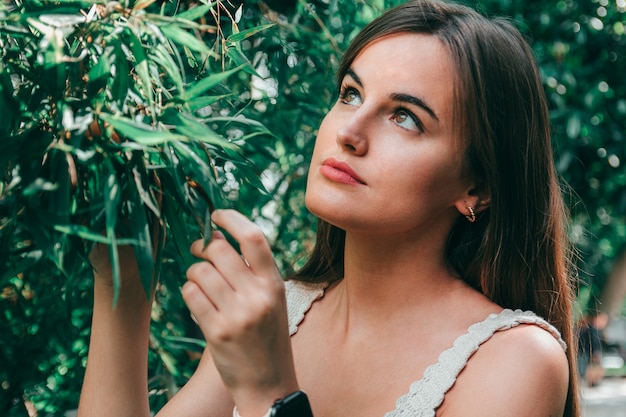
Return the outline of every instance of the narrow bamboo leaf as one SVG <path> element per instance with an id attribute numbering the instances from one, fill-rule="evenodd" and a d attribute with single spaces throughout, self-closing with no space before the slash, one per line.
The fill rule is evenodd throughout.
<path id="1" fill-rule="evenodd" d="M 237 165 L 238 176 L 242 182 L 250 184 L 255 189 L 262 193 L 267 192 L 265 186 L 261 180 L 261 176 L 258 172 L 251 168 L 251 163 L 247 164 L 241 164 Z"/>
<path id="2" fill-rule="evenodd" d="M 264 132 L 256 132 L 241 136 L 242 137 L 238 137 L 233 141 L 238 143 L 241 142 L 245 142 L 255 137 L 260 136 L 265 136 L 270 135 L 268 136 L 276 137 L 276 136 L 268 132 L 262 131 Z"/>
<path id="3" fill-rule="evenodd" d="M 88 74 L 89 76 L 89 81 L 92 82 L 96 80 L 110 76 L 110 66 L 106 56 L 100 56 L 97 62 L 90 70 Z"/>
<path id="4" fill-rule="evenodd" d="M 212 231 L 211 212 L 210 208 L 207 207 L 205 214 L 204 222 L 203 239 L 204 248 L 207 249 L 206 248 L 211 241 L 212 237 Z"/>
<path id="5" fill-rule="evenodd" d="M 160 27 L 164 35 L 172 41 L 182 46 L 185 46 L 194 51 L 204 54 L 209 55 L 211 52 L 210 48 L 202 41 L 180 27 L 175 25 L 164 25 Z"/>
<path id="6" fill-rule="evenodd" d="M 218 73 L 213 74 L 206 77 L 192 84 L 190 88 L 188 88 L 182 96 L 182 101 L 185 101 L 193 99 L 203 94 L 208 90 L 216 86 L 221 83 L 229 77 L 234 74 L 240 71 L 242 67 L 238 67 L 233 69 Z"/>
<path id="7" fill-rule="evenodd" d="M 128 44 L 133 54 L 135 61 L 134 66 L 140 79 L 144 91 L 143 94 L 149 104 L 149 107 L 153 110 L 154 101 L 153 100 L 152 87 L 149 73 L 147 55 L 139 39 L 132 31 L 133 30 L 127 28 L 125 32 L 128 39 Z"/>
<path id="8" fill-rule="evenodd" d="M 227 38 L 227 42 L 237 43 L 269 28 L 275 26 L 275 24 L 267 24 L 265 25 L 258 26 L 241 31 L 237 33 L 232 34 Z"/>
<path id="9" fill-rule="evenodd" d="M 184 350 L 204 349 L 206 346 L 206 341 L 199 339 L 177 336 L 167 336 L 163 338 L 168 343 L 172 349 L 173 348 Z"/>
<path id="10" fill-rule="evenodd" d="M 250 61 L 241 51 L 238 44 L 234 46 L 227 49 L 227 55 L 233 62 L 237 67 L 242 67 L 243 71 L 251 75 L 258 76 L 256 77 L 262 78 L 260 74 L 255 71 Z"/>
<path id="11" fill-rule="evenodd" d="M 108 246 L 109 254 L 109 258 L 111 262 L 112 270 L 112 278 L 114 293 L 112 303 L 114 309 L 117 305 L 121 288 L 121 274 L 119 258 L 118 246 L 115 235 L 114 231 L 107 229 L 107 236 L 111 240 Z"/>
<path id="12" fill-rule="evenodd" d="M 134 12 L 135 11 L 142 10 L 148 7 L 153 4 L 156 0 L 138 0 L 133 7 Z"/>
<path id="13" fill-rule="evenodd" d="M 201 236 L 204 236 L 204 232 L 206 228 L 205 219 L 204 214 L 208 208 L 206 202 L 195 189 L 190 189 L 189 192 L 190 197 L 187 203 L 191 208 L 190 212 L 200 232 Z"/>
<path id="14" fill-rule="evenodd" d="M 199 5 L 176 15 L 177 20 L 178 19 L 194 21 L 205 16 L 208 13 L 214 8 L 215 3 L 211 3 L 209 4 Z"/>
<path id="15" fill-rule="evenodd" d="M 177 92 L 180 94 L 184 89 L 184 83 L 181 74 L 184 74 L 183 70 L 177 65 L 172 56 L 164 45 L 158 45 L 154 51 L 153 60 L 160 65 L 167 75 L 171 81 L 175 84 Z"/>
<path id="16" fill-rule="evenodd" d="M 248 118 L 241 116 L 232 117 L 226 116 L 228 117 L 211 117 L 206 119 L 207 122 L 218 122 L 237 123 L 245 125 L 254 127 L 259 130 L 264 134 L 266 134 L 274 136 L 272 132 L 265 127 L 261 122 Z"/>
<path id="17" fill-rule="evenodd" d="M 201 202 L 210 202 L 211 208 L 218 207 L 222 207 L 224 201 L 221 188 L 217 182 L 216 174 L 211 166 L 204 159 L 199 156 L 203 153 L 198 151 L 198 147 L 202 147 L 204 145 L 197 143 L 195 150 L 183 143 L 172 143 L 176 149 L 181 161 L 181 165 L 187 174 L 196 184 L 194 187 L 197 193 L 191 193 L 190 201 L 195 204 L 195 214 L 200 215 L 196 220 L 201 229 L 204 230 L 204 220 L 202 216 L 207 206 L 198 203 Z M 194 201 L 195 197 L 199 202 Z"/>
<path id="18" fill-rule="evenodd" d="M 223 94 L 225 95 L 209 96 L 201 96 L 196 98 L 192 100 L 188 100 L 187 103 L 191 111 L 195 112 L 206 107 L 210 106 L 216 102 L 224 99 L 230 97 L 234 96 L 234 94 Z"/>
<path id="19" fill-rule="evenodd" d="M 208 180 L 215 177 L 212 169 L 205 160 L 204 160 L 193 150 L 188 146 L 180 142 L 171 142 L 172 146 L 176 149 L 177 154 L 181 160 L 181 164 L 184 169 L 192 171 L 194 174 L 192 177 L 205 191 L 208 187 Z"/>
<path id="20" fill-rule="evenodd" d="M 126 203 L 128 209 L 130 230 L 131 234 L 139 243 L 134 247 L 137 264 L 141 281 L 147 297 L 149 298 L 153 284 L 154 268 L 153 252 L 151 236 L 148 218 L 138 190 L 135 186 L 136 183 L 129 183 L 127 188 L 128 196 Z"/>
<path id="21" fill-rule="evenodd" d="M 110 245 L 112 242 L 107 236 L 100 233 L 96 233 L 84 225 L 54 225 L 54 230 L 64 234 L 76 236 L 86 240 L 99 243 Z M 137 240 L 130 238 L 116 238 L 115 240 L 118 245 L 137 245 Z"/>
<path id="22" fill-rule="evenodd" d="M 189 197 L 187 191 L 186 185 L 187 185 L 185 174 L 180 159 L 176 153 L 175 148 L 168 143 L 164 143 L 161 155 L 164 161 L 164 165 L 169 168 L 164 171 L 165 180 L 171 179 L 163 189 L 172 191 L 177 199 L 178 203 L 184 206 Z"/>
<path id="23" fill-rule="evenodd" d="M 116 307 L 121 286 L 121 278 L 118 247 L 116 239 L 116 229 L 118 216 L 119 204 L 121 197 L 121 192 L 116 173 L 110 160 L 105 160 L 106 173 L 104 180 L 104 194 L 105 220 L 105 227 L 106 235 L 110 242 L 108 246 L 109 253 L 113 274 L 112 278 L 114 291 L 113 302 L 113 306 Z"/>
<path id="24" fill-rule="evenodd" d="M 165 131 L 154 130 L 150 125 L 137 122 L 131 119 L 118 116 L 114 116 L 101 113 L 100 116 L 103 120 L 109 123 L 118 133 L 142 145 L 148 146 L 152 146 L 171 141 L 187 141 L 188 139 L 184 136 Z"/>
<path id="25" fill-rule="evenodd" d="M 130 70 L 126 56 L 118 39 L 116 39 L 117 43 L 114 48 L 115 54 L 115 74 L 111 88 L 112 98 L 118 105 L 121 109 L 128 94 L 128 90 L 130 82 Z"/>
<path id="26" fill-rule="evenodd" d="M 164 123 L 174 126 L 177 131 L 190 139 L 218 146 L 222 148 L 227 148 L 234 149 L 237 147 L 222 136 L 216 133 L 205 124 L 185 114 L 174 111 L 168 111 L 163 115 L 162 119 Z"/>
<path id="27" fill-rule="evenodd" d="M 139 196 L 144 205 L 153 212 L 155 216 L 160 217 L 160 210 L 157 203 L 154 195 L 150 189 L 150 185 L 148 177 L 148 173 L 144 170 L 143 173 L 139 173 L 139 168 L 136 166 L 132 168 L 132 173 Z"/>
<path id="28" fill-rule="evenodd" d="M 185 214 L 181 206 L 176 200 L 175 196 L 166 192 L 163 196 L 163 206 L 162 210 L 169 226 L 169 236 L 174 243 L 186 267 L 193 264 L 194 260 L 189 251 L 190 240 L 187 235 L 186 230 L 186 226 L 184 222 Z M 164 189 L 173 190 L 177 188 L 172 177 L 164 172 L 160 177 Z"/>
<path id="29" fill-rule="evenodd" d="M 176 362 L 172 355 L 166 351 L 161 351 L 159 357 L 166 369 L 169 374 L 175 377 L 179 377 L 180 373 L 179 368 L 176 364 Z"/>

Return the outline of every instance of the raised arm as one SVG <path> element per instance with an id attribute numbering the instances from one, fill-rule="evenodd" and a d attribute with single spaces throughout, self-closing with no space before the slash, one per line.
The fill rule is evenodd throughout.
<path id="1" fill-rule="evenodd" d="M 94 304 L 91 337 L 86 373 L 82 389 L 78 412 L 78 417 L 132 417 L 149 416 L 147 376 L 148 349 L 151 301 L 147 297 L 139 279 L 133 251 L 130 247 L 120 248 L 120 264 L 122 268 L 122 286 L 116 308 L 112 306 L 113 288 L 106 246 L 98 246 L 92 254 L 95 278 L 94 287 Z"/>

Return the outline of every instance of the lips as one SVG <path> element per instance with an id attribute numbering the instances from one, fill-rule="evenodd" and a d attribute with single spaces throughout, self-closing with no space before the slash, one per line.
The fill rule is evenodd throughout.
<path id="1" fill-rule="evenodd" d="M 320 169 L 320 173 L 327 178 L 333 181 L 348 184 L 360 184 L 364 185 L 365 183 L 347 163 L 332 158 L 328 158 L 324 160 Z"/>

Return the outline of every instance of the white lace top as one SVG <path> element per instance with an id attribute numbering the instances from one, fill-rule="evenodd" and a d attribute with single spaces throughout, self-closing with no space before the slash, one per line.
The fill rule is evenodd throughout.
<path id="1" fill-rule="evenodd" d="M 458 337 L 450 348 L 441 353 L 436 363 L 427 367 L 421 379 L 412 383 L 408 393 L 397 399 L 396 407 L 393 411 L 386 413 L 384 417 L 434 417 L 437 409 L 443 401 L 445 395 L 451 387 L 471 356 L 476 352 L 480 345 L 490 339 L 495 332 L 509 329 L 522 324 L 531 324 L 539 326 L 553 335 L 565 350 L 566 345 L 556 328 L 530 311 L 514 310 L 506 309 L 497 314 L 491 314 L 483 321 L 471 325 L 466 333 Z M 305 315 L 315 301 L 323 297 L 327 284 L 311 284 L 293 281 L 287 281 L 286 286 L 290 336 L 295 334 Z"/>

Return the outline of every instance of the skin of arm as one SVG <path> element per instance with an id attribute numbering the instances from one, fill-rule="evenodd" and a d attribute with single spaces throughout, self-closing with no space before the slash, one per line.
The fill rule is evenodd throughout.
<path id="1" fill-rule="evenodd" d="M 553 336 L 544 330 L 532 325 L 527 325 L 495 334 L 492 339 L 484 344 L 470 360 L 453 387 L 446 396 L 444 402 L 437 413 L 438 417 L 450 416 L 481 417 L 489 416 L 510 417 L 561 417 L 568 389 L 568 364 L 563 349 Z"/>
<path id="2" fill-rule="evenodd" d="M 192 377 L 158 413 L 156 417 L 231 417 L 234 404 L 229 393 L 225 387 L 212 359 L 210 350 L 207 348 L 203 353 L 202 357 L 198 366 Z"/>
<path id="3" fill-rule="evenodd" d="M 96 273 L 94 285 L 94 305 L 90 346 L 88 357 L 88 364 L 82 389 L 78 412 L 78 417 L 105 417 L 114 415 L 120 417 L 140 417 L 149 415 L 147 380 L 147 365 L 151 302 L 147 297 L 139 279 L 125 279 L 117 305 L 113 310 L 113 287 L 107 280 Z"/>

